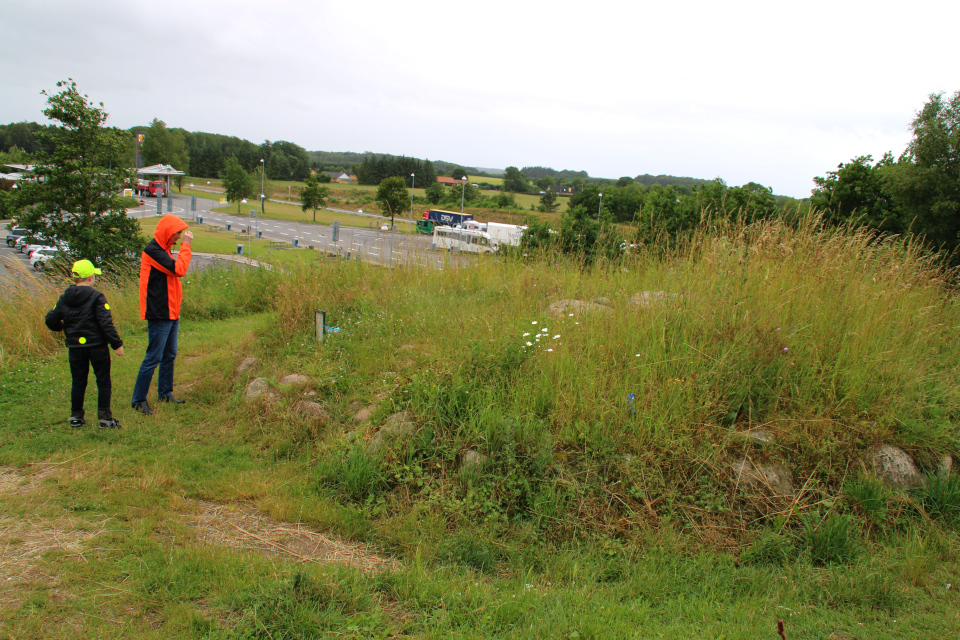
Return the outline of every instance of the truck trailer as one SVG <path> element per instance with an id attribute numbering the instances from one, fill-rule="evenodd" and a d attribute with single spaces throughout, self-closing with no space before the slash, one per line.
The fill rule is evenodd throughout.
<path id="1" fill-rule="evenodd" d="M 497 246 L 520 246 L 521 240 L 526 226 L 522 226 L 502 223 L 488 222 L 485 230 L 492 243 Z"/>
<path id="2" fill-rule="evenodd" d="M 461 225 L 465 222 L 473 220 L 473 216 L 469 214 L 460 213 L 441 210 L 424 210 L 424 219 L 432 220 L 439 225 L 444 225 L 454 227 Z"/>

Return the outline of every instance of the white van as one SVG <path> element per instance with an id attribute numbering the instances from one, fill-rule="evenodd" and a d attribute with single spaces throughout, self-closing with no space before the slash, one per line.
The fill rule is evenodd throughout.
<path id="1" fill-rule="evenodd" d="M 497 247 L 491 243 L 489 236 L 484 232 L 475 230 L 457 229 L 446 226 L 434 227 L 433 240 L 433 247 L 437 250 L 451 250 L 455 249 L 467 253 L 490 253 L 495 252 Z"/>

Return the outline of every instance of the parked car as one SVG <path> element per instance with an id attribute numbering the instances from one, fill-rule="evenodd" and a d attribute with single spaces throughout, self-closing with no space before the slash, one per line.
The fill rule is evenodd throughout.
<path id="1" fill-rule="evenodd" d="M 53 248 L 48 245 L 40 243 L 33 243 L 25 246 L 23 252 L 30 259 L 36 250 L 49 247 Z"/>
<path id="2" fill-rule="evenodd" d="M 60 251 L 53 247 L 45 247 L 35 250 L 30 260 L 31 265 L 35 270 L 39 271 L 43 270 L 45 263 L 49 260 L 54 259 L 60 256 Z"/>
<path id="3" fill-rule="evenodd" d="M 29 232 L 25 229 L 20 227 L 15 226 L 8 230 L 6 240 L 7 246 L 13 247 L 17 239 L 27 234 Z"/>

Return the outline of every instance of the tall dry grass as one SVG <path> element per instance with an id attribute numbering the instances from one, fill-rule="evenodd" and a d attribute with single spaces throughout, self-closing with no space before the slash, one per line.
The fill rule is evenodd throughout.
<path id="1" fill-rule="evenodd" d="M 9 367 L 27 359 L 47 357 L 63 345 L 62 333 L 51 332 L 44 323 L 45 316 L 55 305 L 60 295 L 72 282 L 69 278 L 53 276 L 39 276 L 31 272 L 17 259 L 0 257 L 0 268 L 5 271 L 3 280 L 0 280 L 0 326 L 4 327 L 0 334 L 0 367 Z M 112 276 L 107 272 L 104 277 L 98 279 L 95 288 L 105 293 L 110 303 L 115 324 L 121 330 L 139 317 L 138 303 L 135 284 L 131 286 L 129 278 Z"/>

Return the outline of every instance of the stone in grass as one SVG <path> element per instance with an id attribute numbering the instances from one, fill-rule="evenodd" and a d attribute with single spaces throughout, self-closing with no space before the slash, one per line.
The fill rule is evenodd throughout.
<path id="1" fill-rule="evenodd" d="M 741 432 L 741 436 L 746 440 L 750 440 L 766 444 L 773 444 L 775 441 L 775 437 L 773 433 L 764 429 L 753 429 L 745 432 Z"/>
<path id="2" fill-rule="evenodd" d="M 370 419 L 370 418 L 376 409 L 376 405 L 370 405 L 359 410 L 354 416 L 353 420 L 356 422 L 364 422 Z"/>
<path id="3" fill-rule="evenodd" d="M 868 455 L 868 460 L 878 477 L 888 486 L 903 490 L 909 489 L 922 485 L 924 478 L 911 456 L 896 446 L 885 444 L 872 449 Z"/>
<path id="4" fill-rule="evenodd" d="M 254 367 L 258 363 L 258 358 L 252 357 L 245 357 L 236 368 L 235 373 L 237 375 L 243 374 Z"/>
<path id="5" fill-rule="evenodd" d="M 384 446 L 399 439 L 411 436 L 416 430 L 416 426 L 408 412 L 398 412 L 388 417 L 380 429 L 368 445 L 368 452 L 372 454 L 377 454 L 382 450 Z"/>
<path id="6" fill-rule="evenodd" d="M 549 307 L 549 313 L 554 316 L 563 317 L 571 314 L 576 315 L 580 315 L 590 312 L 610 311 L 611 307 L 593 302 L 571 299 L 565 299 L 551 303 Z"/>
<path id="7" fill-rule="evenodd" d="M 329 416 L 325 408 L 316 402 L 304 401 L 299 406 L 297 410 L 298 414 L 310 419 L 327 420 Z"/>
<path id="8" fill-rule="evenodd" d="M 461 468 L 466 471 L 479 471 L 488 462 L 488 456 L 474 450 L 469 450 L 464 453 Z"/>
<path id="9" fill-rule="evenodd" d="M 245 391 L 245 398 L 248 400 L 252 400 L 262 397 L 270 388 L 268 381 L 262 377 L 257 377 L 248 384 Z"/>
<path id="10" fill-rule="evenodd" d="M 280 379 L 279 383 L 283 385 L 295 386 L 296 385 L 303 385 L 309 382 L 309 378 L 307 376 L 300 374 L 289 374 Z"/>
<path id="11" fill-rule="evenodd" d="M 944 455 L 940 460 L 937 467 L 937 473 L 940 478 L 945 479 L 951 475 L 954 465 L 954 461 L 951 455 Z"/>
<path id="12" fill-rule="evenodd" d="M 757 489 L 765 486 L 776 496 L 792 496 L 794 492 L 793 474 L 790 470 L 780 465 L 766 465 L 754 466 L 749 459 L 744 458 L 730 466 L 738 484 L 750 488 Z"/>

